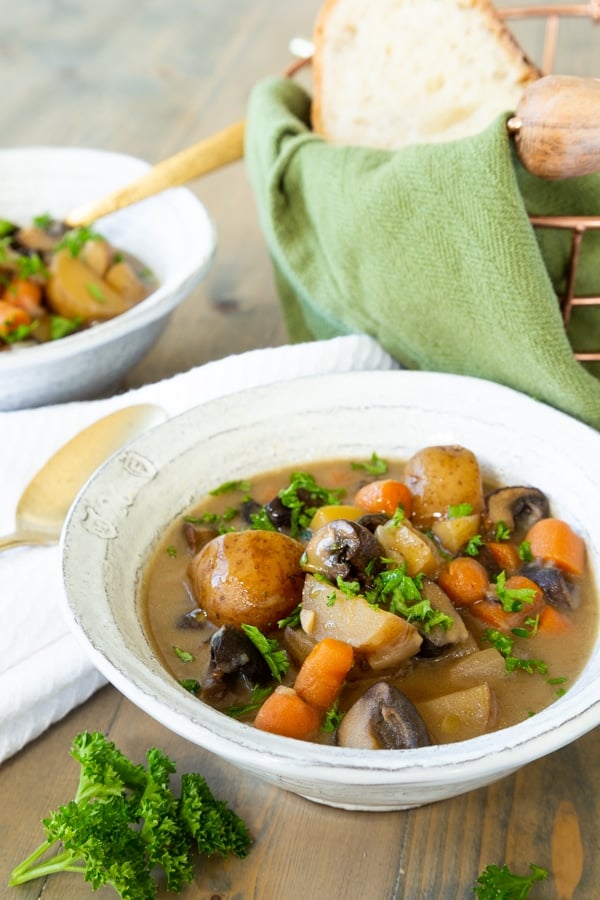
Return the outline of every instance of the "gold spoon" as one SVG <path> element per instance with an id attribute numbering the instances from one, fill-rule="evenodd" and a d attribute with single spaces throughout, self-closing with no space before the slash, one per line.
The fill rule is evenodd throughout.
<path id="1" fill-rule="evenodd" d="M 0 539 L 0 551 L 21 546 L 57 543 L 68 511 L 78 492 L 95 470 L 112 454 L 138 435 L 165 420 L 168 416 L 160 407 L 150 404 L 141 404 L 124 408 L 102 418 L 79 433 L 55 453 L 34 477 L 25 489 L 17 506 L 15 520 L 16 528 L 15 532 Z"/>

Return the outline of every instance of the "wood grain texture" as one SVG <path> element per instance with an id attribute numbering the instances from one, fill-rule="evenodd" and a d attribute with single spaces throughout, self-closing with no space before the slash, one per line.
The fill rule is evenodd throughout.
<path id="1" fill-rule="evenodd" d="M 597 900 L 600 882 L 600 759 L 597 730 L 489 788 L 423 808 L 398 813 L 352 813 L 318 806 L 264 784 L 169 732 L 134 707 L 111 687 L 106 687 L 0 768 L 0 898 L 23 900 L 83 900 L 116 896 L 109 888 L 94 893 L 73 874 L 8 890 L 8 871 L 42 841 L 41 817 L 73 796 L 78 770 L 68 753 L 74 735 L 84 729 L 104 731 L 130 756 L 141 761 L 146 748 L 159 745 L 177 761 L 178 771 L 195 770 L 204 774 L 216 795 L 228 801 L 247 821 L 254 837 L 254 848 L 246 860 L 201 862 L 194 883 L 180 896 L 197 900 L 468 900 L 478 874 L 490 862 L 526 872 L 530 861 L 551 869 L 554 877 L 536 886 L 530 900 Z M 286 46 L 294 35 L 309 35 L 320 0 L 168 0 L 139 0 L 134 5 L 116 0 L 39 0 L 4 4 L 0 25 L 0 69 L 5 87 L 0 112 L 2 146 L 62 144 L 114 149 L 156 162 L 244 117 L 249 89 L 259 78 L 282 71 L 291 59 Z M 232 353 L 285 343 L 286 337 L 269 262 L 242 162 L 207 176 L 191 187 L 215 218 L 219 234 L 218 256 L 209 277 L 178 309 L 158 344 L 126 381 L 132 387 Z M 599 75 L 600 28 L 575 20 L 563 26 L 557 70 L 566 74 Z M 524 22 L 514 28 L 533 57 L 541 53 L 542 24 Z"/>

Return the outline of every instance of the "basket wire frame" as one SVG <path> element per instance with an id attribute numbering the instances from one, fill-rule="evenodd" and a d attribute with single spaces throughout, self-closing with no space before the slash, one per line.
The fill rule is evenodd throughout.
<path id="1" fill-rule="evenodd" d="M 579 296 L 575 294 L 577 271 L 583 238 L 587 231 L 600 231 L 600 216 L 532 216 L 529 220 L 534 228 L 551 228 L 571 231 L 571 250 L 566 276 L 566 285 L 565 292 L 557 297 L 565 329 L 568 327 L 574 307 L 583 306 L 589 307 L 600 306 L 600 296 Z M 521 18 L 546 17 L 543 56 L 541 70 L 543 75 L 549 74 L 553 71 L 558 43 L 560 21 L 563 16 L 588 17 L 593 23 L 600 24 L 600 0 L 591 0 L 587 4 L 541 5 L 537 7 L 512 7 L 499 10 L 501 17 L 516 19 Z M 600 362 L 600 349 L 596 351 L 580 351 L 574 348 L 574 357 L 581 362 Z"/>

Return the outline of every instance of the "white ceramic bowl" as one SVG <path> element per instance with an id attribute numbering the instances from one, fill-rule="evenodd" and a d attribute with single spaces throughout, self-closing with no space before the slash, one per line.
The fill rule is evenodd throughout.
<path id="1" fill-rule="evenodd" d="M 205 275 L 210 267 L 216 244 L 215 229 L 206 209 L 190 190 L 177 187 L 99 220 L 94 227 L 116 246 L 131 252 L 152 269 L 160 285 L 151 296 L 123 315 L 85 331 L 48 344 L 0 353 L 0 410 L 18 409 L 99 396 L 116 387 L 124 376 L 144 355 L 158 338 L 173 310 Z M 47 213 L 60 220 L 75 207 L 99 198 L 139 177 L 150 168 L 149 164 L 134 157 L 100 150 L 54 147 L 27 147 L 0 150 L 0 218 L 28 225 L 34 216 Z"/>
<path id="2" fill-rule="evenodd" d="M 548 709 L 513 727 L 461 743 L 401 751 L 368 751 L 316 745 L 267 734 L 215 711 L 190 695 L 163 671 L 140 625 L 140 586 L 147 561 L 166 525 L 218 484 L 282 465 L 336 457 L 354 459 L 372 454 L 405 458 L 425 445 L 459 443 L 476 452 L 486 475 L 505 483 L 532 483 L 548 493 L 554 514 L 567 518 L 586 540 L 596 584 L 600 567 L 598 535 L 600 434 L 572 419 L 514 391 L 473 378 L 421 372 L 394 371 L 353 373 L 306 378 L 236 394 L 208 403 L 155 428 L 115 456 L 95 474 L 73 506 L 63 537 L 67 613 L 97 667 L 134 703 L 175 732 L 273 784 L 324 804 L 362 810 L 402 809 L 454 796 L 496 781 L 529 762 L 567 744 L 600 723 L 600 640 L 576 683 Z"/>

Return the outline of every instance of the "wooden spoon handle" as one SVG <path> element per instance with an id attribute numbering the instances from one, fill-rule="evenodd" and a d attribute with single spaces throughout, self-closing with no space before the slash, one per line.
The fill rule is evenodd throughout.
<path id="1" fill-rule="evenodd" d="M 553 180 L 588 174 L 600 171 L 600 79 L 586 79 L 573 76 L 548 75 L 534 82 L 526 89 L 516 111 L 516 115 L 507 123 L 509 131 L 513 134 L 518 155 L 525 168 L 534 175 Z"/>
<path id="2" fill-rule="evenodd" d="M 69 213 L 65 219 L 66 224 L 72 227 L 88 225 L 101 217 L 161 192 L 168 188 L 183 185 L 201 176 L 243 158 L 244 144 L 245 121 L 240 121 L 160 162 L 137 180 L 95 202 L 77 208 Z"/>

